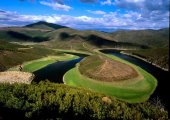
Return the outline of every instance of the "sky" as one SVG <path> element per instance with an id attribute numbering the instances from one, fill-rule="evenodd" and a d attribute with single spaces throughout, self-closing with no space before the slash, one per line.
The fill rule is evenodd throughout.
<path id="1" fill-rule="evenodd" d="M 165 28 L 169 27 L 169 6 L 170 0 L 0 0 L 0 27 L 15 26 L 22 26 L 40 21 L 44 21 L 61 25 L 77 29 L 136 29 L 158 29 Z"/>

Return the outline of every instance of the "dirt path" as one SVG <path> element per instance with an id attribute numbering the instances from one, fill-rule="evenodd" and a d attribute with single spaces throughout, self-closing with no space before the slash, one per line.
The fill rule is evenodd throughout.
<path id="1" fill-rule="evenodd" d="M 103 65 L 102 65 L 100 70 L 99 70 L 98 74 L 100 74 L 107 69 L 108 61 L 106 59 Z"/>

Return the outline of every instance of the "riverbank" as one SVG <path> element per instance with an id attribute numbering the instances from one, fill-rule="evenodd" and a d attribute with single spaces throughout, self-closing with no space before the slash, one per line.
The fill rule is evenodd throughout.
<path id="1" fill-rule="evenodd" d="M 136 55 L 128 53 L 124 51 L 121 51 L 120 53 L 125 55 L 139 59 L 148 63 L 152 65 L 165 71 L 169 71 L 169 69 L 164 68 L 156 64 L 151 62 L 146 59 Z"/>
<path id="2" fill-rule="evenodd" d="M 169 69 L 162 67 L 159 65 L 149 61 L 147 59 L 137 55 L 135 55 L 131 53 L 125 52 L 128 51 L 133 51 L 138 49 L 129 49 L 115 48 L 106 48 L 104 49 L 95 49 L 96 52 L 106 50 L 107 52 L 107 50 L 111 51 L 109 50 L 113 51 L 117 51 L 125 55 L 135 58 L 139 59 L 148 63 L 158 68 L 159 68 L 164 71 L 169 71 Z"/>
<path id="3" fill-rule="evenodd" d="M 70 60 L 78 58 L 78 56 L 67 54 L 62 54 L 64 55 L 56 56 L 49 56 L 34 60 L 23 63 L 22 62 L 22 67 L 23 67 L 22 71 L 29 72 L 33 72 L 46 66 L 55 62 L 59 61 L 63 61 Z M 7 70 L 10 71 L 15 71 L 13 70 L 17 71 L 19 70 L 18 67 L 18 66 L 14 66 L 16 67 L 13 67 Z"/>

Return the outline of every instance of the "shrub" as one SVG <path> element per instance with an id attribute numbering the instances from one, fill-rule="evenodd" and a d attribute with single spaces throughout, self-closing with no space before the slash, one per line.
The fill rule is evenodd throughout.
<path id="1" fill-rule="evenodd" d="M 137 104 L 130 104 L 108 97 L 111 102 L 106 102 L 101 99 L 106 96 L 80 88 L 76 88 L 61 84 L 57 84 L 48 82 L 41 82 L 38 84 L 27 85 L 23 84 L 15 84 L 11 85 L 7 84 L 0 84 L 0 102 L 1 108 L 4 108 L 10 111 L 12 108 L 16 114 L 19 110 L 20 116 L 24 116 L 23 120 L 24 119 L 59 119 L 57 118 L 65 119 L 69 118 L 70 119 L 126 119 L 124 120 L 133 119 L 168 119 L 168 113 L 164 109 L 162 110 L 148 102 Z M 13 113 L 10 117 L 14 119 L 18 115 Z"/>

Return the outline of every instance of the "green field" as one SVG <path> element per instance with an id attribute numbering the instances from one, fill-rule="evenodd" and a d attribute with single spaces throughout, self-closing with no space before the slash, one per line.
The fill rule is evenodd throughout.
<path id="1" fill-rule="evenodd" d="M 45 58 L 32 61 L 28 63 L 26 63 L 22 66 L 25 66 L 23 67 L 23 71 L 29 72 L 33 72 L 46 66 L 49 64 L 56 62 L 58 60 L 54 57 L 49 57 Z"/>
<path id="2" fill-rule="evenodd" d="M 141 68 L 132 64 L 117 57 L 109 55 L 106 55 L 109 57 L 113 59 L 127 64 L 138 70 L 143 77 L 141 80 L 131 80 L 120 82 L 103 82 L 94 80 L 82 75 L 79 71 L 78 68 L 79 64 L 77 64 L 77 66 L 69 71 L 64 75 L 64 82 L 67 84 L 72 86 L 83 87 L 87 89 L 105 94 L 111 96 L 113 96 L 121 100 L 123 100 L 132 103 L 136 103 L 146 101 L 154 91 L 157 85 L 157 80 L 150 74 Z"/>
<path id="3" fill-rule="evenodd" d="M 23 68 L 23 71 L 28 72 L 33 72 L 46 66 L 55 62 L 59 61 L 63 61 L 70 60 L 78 58 L 78 56 L 67 54 L 65 54 L 61 56 L 50 56 L 39 59 L 34 60 L 27 62 L 26 62 L 22 64 Z M 18 67 L 18 66 L 14 67 L 9 69 L 10 70 L 19 70 Z"/>

